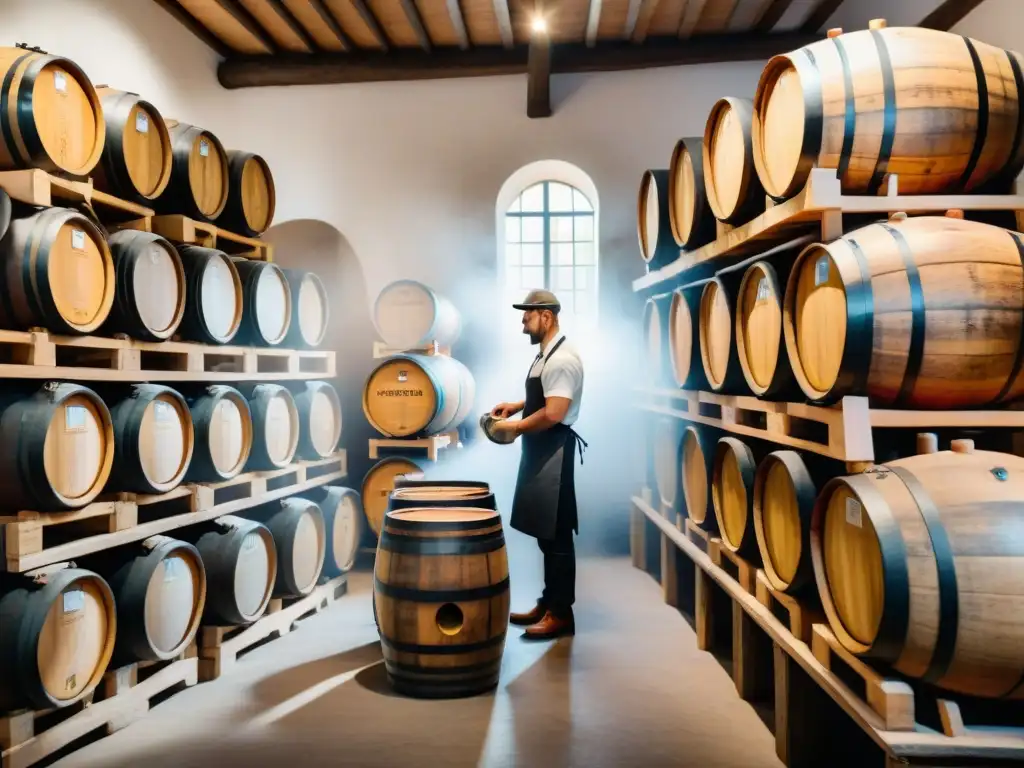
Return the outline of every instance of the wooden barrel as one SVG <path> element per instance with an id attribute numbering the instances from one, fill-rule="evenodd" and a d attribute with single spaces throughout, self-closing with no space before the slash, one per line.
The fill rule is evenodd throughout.
<path id="1" fill-rule="evenodd" d="M 769 60 L 756 91 L 753 140 L 758 173 L 768 193 L 779 199 L 792 196 L 804 187 L 813 166 L 837 170 L 844 194 L 885 194 L 887 175 L 897 173 L 899 193 L 911 195 L 971 191 L 1000 176 L 1015 179 L 1022 166 L 1022 56 L 955 34 L 920 28 L 875 28 L 836 36 Z"/>
<path id="2" fill-rule="evenodd" d="M 181 214 L 202 221 L 213 221 L 222 213 L 227 203 L 229 186 L 228 182 L 229 172 L 226 153 L 220 141 L 212 133 L 195 126 L 168 120 L 172 151 L 172 169 L 170 181 L 164 192 L 155 203 L 156 210 L 164 214 Z"/>
<path id="3" fill-rule="evenodd" d="M 712 462 L 712 504 L 722 543 L 729 550 L 749 560 L 755 560 L 758 552 L 756 534 L 752 520 L 753 489 L 756 464 L 754 454 L 749 446 L 742 441 L 731 437 L 721 437 L 716 445 Z"/>
<path id="4" fill-rule="evenodd" d="M 799 594 L 813 585 L 813 568 L 810 543 L 810 522 L 818 489 L 803 457 L 795 451 L 782 450 L 768 454 L 758 465 L 755 476 L 753 494 L 753 522 L 765 574 L 775 589 L 791 594 Z"/>
<path id="5" fill-rule="evenodd" d="M 13 220 L 0 244 L 0 320 L 3 328 L 22 330 L 39 327 L 61 334 L 88 334 L 98 330 L 111 312 L 115 291 L 115 271 L 110 251 L 102 233 L 86 216 L 65 208 L 44 208 L 29 217 Z"/>
<path id="6" fill-rule="evenodd" d="M 410 280 L 399 280 L 389 284 L 379 293 L 374 306 L 374 323 L 385 344 L 395 349 L 404 350 L 423 348 L 434 342 L 442 346 L 450 347 L 459 337 L 461 330 L 461 318 L 458 311 L 450 301 L 422 283 Z"/>
<path id="7" fill-rule="evenodd" d="M 378 364 L 368 377 L 363 393 L 363 411 L 371 425 L 387 437 L 406 437 L 414 435 L 433 435 L 456 429 L 466 418 L 473 406 L 475 394 L 475 383 L 472 375 L 462 363 L 443 355 L 400 354 L 390 357 Z"/>
<path id="8" fill-rule="evenodd" d="M 1022 376 L 1024 316 L 1020 309 L 1024 236 L 989 225 L 947 217 L 921 217 L 867 226 L 829 244 L 808 246 L 797 258 L 787 284 L 783 318 L 788 355 L 799 384 L 809 399 L 831 403 L 846 395 L 868 395 L 874 405 L 932 409 L 949 409 L 990 405 L 1015 399 L 1024 393 Z"/>
<path id="9" fill-rule="evenodd" d="M 165 386 L 153 384 L 134 384 L 126 389 L 119 388 L 107 398 L 113 427 L 114 443 L 113 468 L 106 488 L 113 491 L 151 494 L 162 493 L 172 490 L 183 480 L 191 462 L 195 441 L 191 412 L 184 398 L 176 391 Z"/>
<path id="10" fill-rule="evenodd" d="M 910 457 L 873 467 L 867 473 L 834 479 L 824 486 L 812 511 L 811 548 L 819 594 L 835 635 L 846 649 L 890 665 L 901 674 L 959 693 L 985 697 L 1024 698 L 1024 648 L 1020 607 L 1024 593 L 1024 517 L 1019 513 L 1024 459 L 1012 455 L 974 450 L 972 440 L 952 441 L 952 450 Z"/>
<path id="11" fill-rule="evenodd" d="M 642 176 L 638 194 L 637 207 L 637 230 L 641 256 L 650 269 L 657 269 L 675 260 L 679 254 L 673 237 L 669 214 L 670 210 L 669 193 L 669 170 L 645 170 Z"/>
<path id="12" fill-rule="evenodd" d="M 659 387 L 668 385 L 671 363 L 669 359 L 668 329 L 669 307 L 671 300 L 671 294 L 663 294 L 649 298 L 645 303 L 643 318 L 645 362 L 647 369 L 647 379 L 651 385 Z"/>
<path id="13" fill-rule="evenodd" d="M 115 269 L 115 291 L 113 304 L 104 328 L 105 332 L 126 334 L 133 338 L 145 341 L 162 341 L 170 338 L 178 328 L 184 316 L 186 301 L 185 274 L 181 258 L 176 248 L 162 237 L 146 232 L 131 230 L 123 230 L 110 235 L 108 242 Z"/>
<path id="14" fill-rule="evenodd" d="M 490 484 L 482 481 L 453 480 L 449 479 L 433 479 L 429 480 L 416 476 L 401 476 L 395 480 L 394 488 L 399 489 L 461 489 L 490 490 Z"/>
<path id="15" fill-rule="evenodd" d="M 703 367 L 694 351 L 700 349 L 699 313 L 702 291 L 700 287 L 688 288 L 677 288 L 672 294 L 669 306 L 668 329 L 668 350 L 670 366 L 674 382 L 681 389 L 699 390 L 707 388 L 707 380 Z"/>
<path id="16" fill-rule="evenodd" d="M 766 399 L 797 400 L 799 392 L 783 339 L 783 305 L 785 281 L 789 273 L 788 267 L 781 275 L 766 261 L 758 261 L 746 269 L 738 289 L 735 307 L 735 342 L 739 364 L 746 384 L 758 396 Z"/>
<path id="17" fill-rule="evenodd" d="M 101 101 L 106 135 L 101 160 L 92 176 L 95 187 L 116 196 L 148 207 L 163 193 L 170 181 L 172 168 L 172 156 L 170 135 L 162 115 L 152 104 L 141 99 L 138 94 L 124 92 L 102 86 L 96 89 Z"/>
<path id="18" fill-rule="evenodd" d="M 65 707 L 81 699 L 97 687 L 113 655 L 118 626 L 114 597 L 107 582 L 99 575 L 83 569 L 65 568 L 39 580 L 16 574 L 0 574 L 0 711 L 7 712 L 20 708 L 43 709 Z"/>
<path id="19" fill-rule="evenodd" d="M 291 307 L 292 315 L 284 345 L 290 348 L 317 348 L 322 342 L 327 332 L 330 315 L 327 291 L 319 277 L 314 272 L 292 269 L 282 269 L 291 292 Z"/>
<path id="20" fill-rule="evenodd" d="M 207 577 L 207 598 L 203 614 L 203 623 L 219 625 L 244 625 L 256 620 L 264 613 L 271 598 L 277 576 L 278 565 L 274 539 L 267 527 L 256 521 L 226 514 L 209 523 L 185 530 L 201 555 Z"/>
<path id="21" fill-rule="evenodd" d="M 210 344 L 225 344 L 231 341 L 239 331 L 243 316 L 243 291 L 238 271 L 233 260 L 221 251 L 198 246 L 180 245 L 178 249 L 186 275 L 186 309 L 180 327 L 180 335 L 185 339 Z"/>
<path id="22" fill-rule="evenodd" d="M 99 162 L 104 147 L 106 130 L 100 100 L 90 80 L 78 66 L 68 59 L 18 48 L 0 47 L 0 71 L 3 83 L 0 95 L 4 107 L 0 112 L 0 170 L 39 168 L 45 171 L 87 176 Z"/>
<path id="23" fill-rule="evenodd" d="M 712 109 L 707 121 L 703 141 L 703 164 L 706 195 L 711 209 L 719 220 L 732 224 L 743 224 L 765 210 L 764 190 L 755 169 L 751 136 L 753 105 L 751 100 L 726 97 L 719 100 Z"/>
<path id="24" fill-rule="evenodd" d="M 115 453 L 113 428 L 110 413 L 104 402 L 94 391 L 77 384 L 48 382 L 36 390 L 34 386 L 10 386 L 0 402 L 0 437 L 0 485 L 3 489 L 2 505 L 7 508 L 47 511 L 78 508 L 87 505 L 102 491 L 110 476 Z"/>
<path id="25" fill-rule="evenodd" d="M 186 397 L 192 416 L 195 433 L 195 449 L 185 478 L 190 482 L 217 482 L 230 479 L 239 474 L 246 465 L 253 445 L 253 426 L 251 412 L 247 400 L 238 390 L 226 385 L 211 385 L 196 392 L 189 393 Z"/>
<path id="26" fill-rule="evenodd" d="M 702 367 L 709 386 L 713 391 L 724 394 L 747 394 L 746 387 L 734 337 L 733 319 L 735 315 L 737 290 L 740 273 L 730 273 L 714 277 L 704 285 L 700 302 L 699 342 Z"/>
<path id="27" fill-rule="evenodd" d="M 716 519 L 710 497 L 711 460 L 714 454 L 715 435 L 712 430 L 694 425 L 689 425 L 684 429 L 680 447 L 682 475 L 682 487 L 687 515 L 697 526 L 709 531 L 716 531 Z"/>
<path id="28" fill-rule="evenodd" d="M 681 470 L 679 429 L 677 420 L 673 418 L 659 418 L 655 425 L 653 451 L 653 473 L 655 484 L 662 507 L 673 512 L 677 510 L 680 504 L 682 487 L 680 474 Z"/>
<path id="29" fill-rule="evenodd" d="M 387 511 L 409 508 L 436 508 L 457 507 L 491 509 L 497 509 L 496 499 L 488 484 L 475 481 L 452 481 L 446 480 L 424 481 L 412 481 L 411 485 L 399 478 L 388 497 Z"/>
<path id="30" fill-rule="evenodd" d="M 292 497 L 262 505 L 242 514 L 247 518 L 259 521 L 271 532 L 277 555 L 277 571 L 272 597 L 301 597 L 311 593 L 318 583 L 324 563 L 327 545 L 324 517 L 320 507 L 313 501 L 306 498 Z"/>
<path id="31" fill-rule="evenodd" d="M 320 581 L 327 581 L 351 570 L 355 563 L 363 528 L 364 514 L 360 494 L 355 489 L 339 486 L 324 486 L 312 490 L 304 495 L 317 503 L 323 514 L 325 530 L 324 534 L 326 549 L 323 568 Z"/>
<path id="32" fill-rule="evenodd" d="M 292 298 L 291 289 L 282 270 L 272 263 L 231 256 L 242 284 L 243 298 L 243 309 L 241 325 L 235 343 L 263 346 L 275 346 L 285 340 L 292 320 Z"/>
<path id="33" fill-rule="evenodd" d="M 389 501 L 389 497 L 395 487 L 396 480 L 405 476 L 423 476 L 423 462 L 404 457 L 390 457 L 377 462 L 366 474 L 361 485 L 361 494 L 366 520 L 375 536 L 379 534 Z"/>
<path id="34" fill-rule="evenodd" d="M 252 422 L 252 447 L 245 467 L 247 471 L 280 469 L 291 464 L 296 454 L 300 437 L 300 417 L 293 394 L 286 387 L 273 383 L 255 384 L 239 384 L 239 390 L 247 399 Z"/>
<path id="35" fill-rule="evenodd" d="M 674 147 L 669 172 L 669 212 L 671 229 L 676 245 L 687 250 L 694 250 L 714 240 L 716 236 L 715 216 L 710 207 L 705 190 L 702 137 L 680 139 Z"/>
<path id="36" fill-rule="evenodd" d="M 257 154 L 230 149 L 227 153 L 228 181 L 228 195 L 225 207 L 217 222 L 219 226 L 247 237 L 258 237 L 268 229 L 273 221 L 276 204 L 276 194 L 273 176 L 266 161 Z"/>
<path id="37" fill-rule="evenodd" d="M 292 388 L 299 419 L 299 440 L 296 454 L 300 459 L 316 460 L 330 457 L 335 453 L 342 433 L 342 415 L 340 399 L 335 388 L 326 381 L 309 381 L 293 384 Z"/>
<path id="38" fill-rule="evenodd" d="M 475 508 L 410 509 L 388 512 L 377 551 L 374 578 L 374 600 L 387 676 L 397 691 L 412 696 L 438 698 L 472 695 L 492 689 L 497 685 L 507 629 L 510 603 L 508 563 L 501 519 L 498 511 Z"/>

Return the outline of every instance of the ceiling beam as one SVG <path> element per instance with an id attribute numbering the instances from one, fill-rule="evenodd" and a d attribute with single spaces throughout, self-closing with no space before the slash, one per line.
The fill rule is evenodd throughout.
<path id="1" fill-rule="evenodd" d="M 246 8 L 242 6 L 235 0 L 217 0 L 217 4 L 227 13 L 233 17 L 251 35 L 272 53 L 278 52 L 278 47 L 272 38 Z"/>
<path id="2" fill-rule="evenodd" d="M 630 37 L 634 43 L 641 44 L 646 40 L 652 18 L 659 5 L 659 0 L 640 0 Z"/>
<path id="3" fill-rule="evenodd" d="M 409 23 L 413 29 L 420 47 L 425 51 L 430 52 L 432 47 L 430 38 L 426 30 L 421 16 L 418 9 L 415 4 L 414 0 L 401 0 L 401 4 L 406 17 Z"/>
<path id="4" fill-rule="evenodd" d="M 511 49 L 514 45 L 514 39 L 509 7 L 508 0 L 493 0 L 493 4 L 502 43 L 506 49 Z"/>
<path id="5" fill-rule="evenodd" d="M 763 8 L 760 18 L 754 20 L 753 25 L 754 30 L 760 32 L 770 32 L 776 25 L 792 4 L 793 0 L 769 0 L 768 4 Z"/>
<path id="6" fill-rule="evenodd" d="M 338 21 L 329 9 L 324 5 L 323 0 L 307 0 L 339 42 L 344 50 L 352 50 L 355 46 L 352 40 L 342 28 Z"/>
<path id="7" fill-rule="evenodd" d="M 919 26 L 944 31 L 948 31 L 981 4 L 984 0 L 947 0 L 934 10 L 921 22 Z"/>
<path id="8" fill-rule="evenodd" d="M 458 40 L 459 49 L 466 50 L 470 47 L 470 40 L 467 31 L 463 14 L 459 0 L 446 0 L 448 13 L 454 30 Z"/>
<path id="9" fill-rule="evenodd" d="M 690 37 L 698 23 L 708 0 L 690 0 L 686 6 L 680 25 L 678 35 L 679 39 L 686 39 Z"/>
<path id="10" fill-rule="evenodd" d="M 315 52 L 321 49 L 316 41 L 295 17 L 287 7 L 283 4 L 282 0 L 266 0 L 268 5 L 289 28 L 302 42 L 310 52 Z"/>
<path id="11" fill-rule="evenodd" d="M 390 50 L 390 43 L 379 21 L 376 16 L 364 0 L 349 0 L 357 11 L 363 21 L 369 29 L 375 40 L 382 50 L 386 52 Z"/>
<path id="12" fill-rule="evenodd" d="M 585 42 L 588 47 L 594 47 L 596 44 L 602 6 L 602 0 L 589 0 L 588 18 L 586 32 Z"/>
<path id="13" fill-rule="evenodd" d="M 549 117 L 552 113 L 550 95 L 551 57 L 551 45 L 549 36 L 544 33 L 533 33 L 530 39 L 527 58 L 528 83 L 527 90 L 527 117 L 532 118 L 542 118 Z"/>
<path id="14" fill-rule="evenodd" d="M 174 0 L 153 0 L 156 4 L 164 10 L 202 42 L 223 58 L 227 58 L 233 54 L 232 49 L 214 35 L 194 17 L 189 13 Z"/>
<path id="15" fill-rule="evenodd" d="M 813 9 L 800 28 L 800 31 L 806 33 L 813 33 L 818 32 L 821 28 L 842 4 L 845 0 L 819 0 L 818 4 Z"/>

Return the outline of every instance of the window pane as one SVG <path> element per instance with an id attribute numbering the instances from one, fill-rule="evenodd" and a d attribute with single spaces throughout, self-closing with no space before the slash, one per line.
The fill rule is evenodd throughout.
<path id="1" fill-rule="evenodd" d="M 542 266 L 544 262 L 544 249 L 542 244 L 527 244 L 522 247 L 522 263 L 527 266 Z"/>
<path id="2" fill-rule="evenodd" d="M 507 216 L 505 224 L 506 232 L 506 242 L 519 242 L 521 239 L 521 235 L 520 224 L 521 220 L 519 217 Z"/>
<path id="3" fill-rule="evenodd" d="M 552 273 L 554 280 L 553 291 L 570 291 L 573 287 L 573 267 L 557 267 L 552 269 Z"/>
<path id="4" fill-rule="evenodd" d="M 516 198 L 516 199 L 508 209 L 509 212 L 517 212 L 521 211 L 521 196 Z"/>
<path id="5" fill-rule="evenodd" d="M 518 244 L 507 244 L 505 249 L 506 257 L 506 265 L 519 265 L 521 257 L 521 246 Z"/>
<path id="6" fill-rule="evenodd" d="M 522 242 L 543 242 L 543 217 L 524 217 L 522 220 Z"/>
<path id="7" fill-rule="evenodd" d="M 592 313 L 592 296 L 589 292 L 581 291 L 576 291 L 574 294 L 574 301 L 575 313 L 578 315 L 584 315 Z"/>
<path id="8" fill-rule="evenodd" d="M 590 241 L 594 239 L 594 221 L 593 216 L 575 216 L 575 228 L 574 239 L 578 241 Z"/>
<path id="9" fill-rule="evenodd" d="M 541 265 L 540 267 L 524 267 L 522 270 L 522 276 L 521 287 L 525 290 L 529 290 L 537 288 L 544 288 L 544 269 Z"/>
<path id="10" fill-rule="evenodd" d="M 575 286 L 576 290 L 594 290 L 593 277 L 594 267 L 580 267 L 578 266 L 574 268 L 575 276 Z"/>
<path id="11" fill-rule="evenodd" d="M 573 240 L 573 217 L 569 216 L 553 216 L 550 220 L 550 237 L 553 242 L 569 242 Z"/>
<path id="12" fill-rule="evenodd" d="M 557 265 L 562 265 L 571 266 L 573 263 L 573 245 L 570 243 L 555 243 L 551 245 L 552 264 Z"/>
<path id="13" fill-rule="evenodd" d="M 578 264 L 590 265 L 594 264 L 594 244 L 591 242 L 577 242 L 575 245 L 575 263 Z"/>
<path id="14" fill-rule="evenodd" d="M 532 186 L 523 192 L 521 198 L 523 212 L 539 212 L 543 211 L 543 183 Z"/>
<path id="15" fill-rule="evenodd" d="M 513 293 L 517 293 L 521 292 L 521 269 L 517 266 L 508 266 L 506 269 L 506 282 L 505 289 Z"/>
<path id="16" fill-rule="evenodd" d="M 568 212 L 573 210 L 572 203 L 572 193 L 573 189 L 567 185 L 556 182 L 549 182 L 549 199 L 548 203 L 550 211 L 563 212 Z"/>
<path id="17" fill-rule="evenodd" d="M 587 198 L 582 193 L 575 189 L 573 189 L 573 206 L 575 211 L 592 211 L 593 207 Z"/>

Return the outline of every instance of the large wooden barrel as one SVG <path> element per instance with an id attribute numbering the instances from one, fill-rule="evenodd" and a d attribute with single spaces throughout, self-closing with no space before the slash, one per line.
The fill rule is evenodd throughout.
<path id="1" fill-rule="evenodd" d="M 242 344 L 265 346 L 279 345 L 287 335 L 292 317 L 291 289 L 282 270 L 273 263 L 237 257 L 231 257 L 242 283 L 243 297 L 243 309 L 242 320 L 236 341 Z"/>
<path id="2" fill-rule="evenodd" d="M 739 272 L 715 276 L 704 285 L 700 303 L 699 340 L 702 367 L 709 386 L 713 391 L 724 394 L 743 394 L 747 392 L 734 335 L 733 319 L 735 315 L 737 289 L 740 276 Z"/>
<path id="3" fill-rule="evenodd" d="M 188 393 L 186 397 L 192 416 L 195 433 L 195 449 L 185 480 L 192 482 L 217 482 L 230 479 L 239 474 L 246 465 L 253 445 L 253 426 L 251 412 L 246 398 L 238 390 L 226 385 L 211 385 L 198 391 Z"/>
<path id="4" fill-rule="evenodd" d="M 230 515 L 226 515 L 211 522 L 186 530 L 185 536 L 193 541 L 202 558 L 207 577 L 207 598 L 203 614 L 203 624 L 240 625 L 251 623 L 263 614 L 271 598 L 277 576 L 278 563 L 274 539 L 267 527 L 256 521 Z"/>
<path id="5" fill-rule="evenodd" d="M 292 497 L 257 507 L 242 514 L 247 518 L 259 521 L 271 532 L 277 555 L 277 571 L 272 597 L 301 597 L 311 593 L 318 583 L 324 563 L 327 545 L 324 517 L 320 508 L 314 501 L 300 497 Z"/>
<path id="6" fill-rule="evenodd" d="M 673 150 L 669 172 L 669 211 L 672 234 L 676 244 L 685 250 L 694 250 L 714 240 L 716 235 L 715 217 L 710 207 L 705 190 L 702 137 L 680 139 Z"/>
<path id="7" fill-rule="evenodd" d="M 104 146 L 106 132 L 102 107 L 95 88 L 84 72 L 70 60 L 20 48 L 0 47 L 0 71 L 3 83 L 0 93 L 3 108 L 0 112 L 0 171 L 35 167 L 47 171 L 87 176 L 99 162 Z"/>
<path id="8" fill-rule="evenodd" d="M 754 453 L 747 443 L 732 437 L 721 437 L 716 445 L 712 462 L 711 496 L 713 508 L 722 543 L 729 550 L 749 560 L 756 560 L 758 550 L 752 515 L 753 490 L 756 464 Z"/>
<path id="9" fill-rule="evenodd" d="M 315 348 L 321 344 L 327 332 L 330 315 L 328 295 L 325 286 L 315 273 L 296 269 L 282 269 L 291 292 L 291 305 L 292 315 L 285 343 L 289 348 Z"/>
<path id="10" fill-rule="evenodd" d="M 456 429 L 469 414 L 473 407 L 475 395 L 475 383 L 472 375 L 462 363 L 444 355 L 401 354 L 390 357 L 378 364 L 368 377 L 363 393 L 363 411 L 371 425 L 385 436 L 394 437 L 437 434 Z"/>
<path id="11" fill-rule="evenodd" d="M 163 117 L 155 107 L 135 94 L 100 86 L 97 91 L 101 101 L 106 133 L 101 160 L 92 176 L 95 187 L 118 197 L 147 206 L 160 197 L 170 182 L 172 167 L 171 139 Z"/>
<path id="12" fill-rule="evenodd" d="M 735 307 L 735 342 L 739 364 L 746 384 L 754 394 L 765 399 L 796 400 L 799 392 L 783 339 L 783 304 L 785 283 L 789 273 L 788 267 L 780 275 L 768 261 L 758 261 L 746 269 L 738 289 Z"/>
<path id="13" fill-rule="evenodd" d="M 644 350 L 644 362 L 646 366 L 648 383 L 657 387 L 669 385 L 671 362 L 669 356 L 668 330 L 669 308 L 671 301 L 671 294 L 663 294 L 648 299 L 645 303 L 643 315 Z"/>
<path id="14" fill-rule="evenodd" d="M 802 190 L 813 167 L 836 169 L 845 194 L 884 194 L 888 174 L 898 174 L 899 193 L 912 195 L 975 190 L 998 176 L 1014 179 L 1022 165 L 1022 56 L 962 36 L 923 28 L 875 28 L 837 36 L 771 59 L 764 70 L 756 92 L 753 141 L 758 173 L 768 193 L 781 200 Z"/>
<path id="15" fill-rule="evenodd" d="M 355 489 L 339 486 L 325 486 L 311 490 L 304 495 L 317 503 L 323 514 L 325 530 L 324 534 L 326 549 L 323 568 L 321 574 L 321 582 L 329 580 L 349 571 L 355 564 L 363 528 L 364 514 L 360 494 Z"/>
<path id="16" fill-rule="evenodd" d="M 497 511 L 476 508 L 410 509 L 388 512 L 377 550 L 374 578 L 374 600 L 387 676 L 397 691 L 412 696 L 438 698 L 471 695 L 489 690 L 497 686 L 507 629 L 510 603 L 508 564 L 501 518 Z"/>
<path id="17" fill-rule="evenodd" d="M 1017 398 L 1024 392 L 1021 365 L 1024 360 L 1022 297 L 1023 236 L 994 226 L 948 217 L 920 217 L 863 227 L 830 244 L 808 246 L 796 260 L 787 285 L 783 317 L 788 356 L 800 386 L 809 399 L 830 403 L 846 395 L 868 395 L 875 405 L 930 409 L 951 409 L 995 404 Z"/>
<path id="18" fill-rule="evenodd" d="M 227 203 L 229 186 L 228 181 L 229 172 L 226 152 L 220 141 L 212 133 L 195 126 L 169 120 L 168 125 L 172 151 L 172 169 L 170 181 L 164 192 L 155 203 L 157 210 L 165 214 L 182 214 L 201 221 L 213 221 L 222 213 Z"/>
<path id="19" fill-rule="evenodd" d="M 406 350 L 422 348 L 434 342 L 449 347 L 458 339 L 461 331 L 461 317 L 453 303 L 424 284 L 411 280 L 399 280 L 389 284 L 379 293 L 374 306 L 374 324 L 384 343 L 395 349 Z"/>
<path id="20" fill-rule="evenodd" d="M 272 223 L 276 206 L 276 196 L 274 180 L 268 165 L 260 155 L 231 149 L 227 154 L 228 180 L 228 195 L 225 207 L 218 219 L 218 226 L 248 237 L 257 237 L 265 232 Z"/>
<path id="21" fill-rule="evenodd" d="M 682 477 L 682 487 L 687 516 L 698 526 L 709 531 L 716 531 L 716 519 L 711 500 L 710 486 L 716 434 L 709 428 L 691 424 L 684 428 L 680 446 Z"/>
<path id="22" fill-rule="evenodd" d="M 279 469 L 291 464 L 295 456 L 300 437 L 300 418 L 293 395 L 286 387 L 272 383 L 258 384 L 239 384 L 239 390 L 247 399 L 252 422 L 252 446 L 246 465 L 246 471 Z"/>
<path id="23" fill-rule="evenodd" d="M 292 388 L 299 419 L 299 441 L 296 455 L 301 459 L 316 460 L 330 457 L 335 453 L 342 433 L 342 415 L 340 399 L 334 386 L 324 381 L 309 381 L 293 384 Z"/>
<path id="24" fill-rule="evenodd" d="M 707 378 L 699 359 L 700 341 L 699 319 L 702 291 L 700 287 L 680 287 L 672 293 L 669 306 L 668 329 L 668 354 L 674 382 L 677 386 L 684 389 L 699 390 L 707 388 Z"/>
<path id="25" fill-rule="evenodd" d="M 409 508 L 436 508 L 455 507 L 497 509 L 496 499 L 488 484 L 476 481 L 440 480 L 429 481 L 396 479 L 394 488 L 388 497 L 387 511 Z"/>
<path id="26" fill-rule="evenodd" d="M 753 105 L 752 100 L 727 97 L 719 100 L 712 109 L 707 121 L 703 141 L 703 161 L 705 188 L 709 205 L 719 220 L 733 224 L 742 224 L 765 210 L 764 190 L 755 169 L 751 136 Z"/>
<path id="27" fill-rule="evenodd" d="M 682 494 L 680 442 L 679 422 L 673 418 L 666 417 L 657 419 L 654 429 L 653 460 L 653 475 L 658 496 L 663 508 L 674 513 L 679 508 Z"/>
<path id="28" fill-rule="evenodd" d="M 7 508 L 47 511 L 78 508 L 87 505 L 102 491 L 110 475 L 115 454 L 113 426 L 108 408 L 95 392 L 78 384 L 48 382 L 40 388 L 21 386 L 9 387 L 0 403 L 0 485 L 3 489 L 1 504 Z"/>
<path id="29" fill-rule="evenodd" d="M 210 344 L 227 344 L 239 333 L 244 313 L 243 291 L 239 273 L 232 259 L 219 250 L 197 246 L 179 245 L 178 249 L 186 275 L 186 309 L 180 327 L 180 334 L 185 339 Z"/>
<path id="30" fill-rule="evenodd" d="M 162 493 L 172 490 L 183 480 L 191 462 L 195 441 L 195 436 L 191 412 L 185 400 L 178 392 L 165 386 L 153 384 L 135 384 L 125 389 L 119 388 L 107 397 L 114 433 L 114 462 L 107 488 L 114 491 L 149 494 Z"/>
<path id="31" fill-rule="evenodd" d="M 1009 454 L 975 451 L 971 440 L 952 441 L 952 450 L 910 457 L 874 467 L 862 474 L 834 479 L 824 486 L 813 509 L 811 545 L 818 591 L 836 638 L 848 649 L 890 665 L 900 673 L 958 693 L 986 697 L 1024 698 L 1024 619 L 1019 608 L 1024 600 L 1024 517 L 1019 513 L 1024 459 Z"/>
<path id="32" fill-rule="evenodd" d="M 62 208 L 45 208 L 28 217 L 13 220 L 0 243 L 0 292 L 5 298 L 0 301 L 0 322 L 4 328 L 24 330 L 39 326 L 60 334 L 87 334 L 96 331 L 108 317 L 114 300 L 115 288 L 115 270 L 109 247 L 100 230 L 85 216 L 75 211 Z"/>
<path id="33" fill-rule="evenodd" d="M 638 192 L 637 209 L 637 230 L 641 256 L 650 269 L 657 269 L 675 260 L 679 254 L 673 237 L 669 213 L 670 209 L 669 194 L 669 170 L 645 170 L 642 176 Z"/>
<path id="34" fill-rule="evenodd" d="M 377 462 L 366 474 L 361 485 L 361 495 L 365 516 L 368 524 L 375 535 L 379 534 L 388 505 L 390 496 L 395 487 L 396 480 L 406 476 L 423 477 L 423 460 L 418 462 L 408 457 L 389 457 Z"/>
<path id="35" fill-rule="evenodd" d="M 162 237 L 146 232 L 131 230 L 123 230 L 110 235 L 108 242 L 115 269 L 116 290 L 112 307 L 103 331 L 114 333 L 124 333 L 133 338 L 148 341 L 164 341 L 174 334 L 184 317 L 186 298 L 184 267 L 177 249 Z"/>

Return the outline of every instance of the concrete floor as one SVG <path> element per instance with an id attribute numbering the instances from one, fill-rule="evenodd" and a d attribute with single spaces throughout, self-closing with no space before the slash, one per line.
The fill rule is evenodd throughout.
<path id="1" fill-rule="evenodd" d="M 147 717 L 113 736 L 96 741 L 55 764 L 61 768 L 122 766 L 126 768 L 343 765 L 364 766 L 527 766 L 531 768 L 625 766 L 778 767 L 773 738 L 751 707 L 738 698 L 730 678 L 712 656 L 697 650 L 693 631 L 679 614 L 663 604 L 657 583 L 622 559 L 590 559 L 579 562 L 576 637 L 553 643 L 526 643 L 513 627 L 507 640 L 499 689 L 492 695 L 449 701 L 419 701 L 396 696 L 386 684 L 370 603 L 371 579 L 365 571 L 352 574 L 349 594 L 328 611 L 305 621 L 296 632 L 251 652 L 225 677 L 181 692 L 154 708 Z M 513 541 L 513 610 L 532 606 L 539 578 L 539 558 L 526 540 Z"/>

